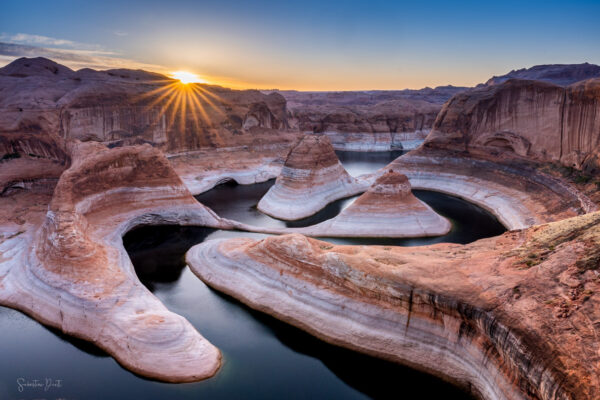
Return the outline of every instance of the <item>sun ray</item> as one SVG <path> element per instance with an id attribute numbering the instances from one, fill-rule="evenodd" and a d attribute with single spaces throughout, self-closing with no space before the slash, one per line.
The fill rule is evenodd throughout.
<path id="1" fill-rule="evenodd" d="M 202 118 L 207 125 L 210 125 L 210 119 L 203 106 L 200 102 L 195 94 L 195 91 L 192 91 L 190 94 L 192 100 L 198 110 L 200 111 Z"/>
<path id="2" fill-rule="evenodd" d="M 206 103 L 220 114 L 225 115 L 224 111 L 220 108 L 215 105 L 204 93 L 206 92 L 201 89 L 196 87 L 192 87 L 192 90 L 206 102 Z"/>
<path id="3" fill-rule="evenodd" d="M 191 112 L 195 130 L 197 133 L 200 129 L 200 126 L 196 109 L 194 106 L 192 98 L 191 91 L 186 91 L 186 100 L 189 104 L 189 108 Z"/>
<path id="4" fill-rule="evenodd" d="M 136 96 L 136 100 L 150 116 L 148 122 L 150 126 L 155 127 L 160 124 L 165 124 L 166 130 L 175 129 L 181 132 L 184 136 L 174 136 L 174 140 L 182 140 L 191 141 L 187 144 L 194 146 L 205 142 L 202 137 L 207 129 L 213 130 L 216 126 L 213 120 L 219 114 L 218 120 L 227 114 L 221 105 L 225 103 L 222 98 L 206 88 L 201 83 L 189 82 L 184 79 L 178 80 L 160 81 L 161 85 Z M 219 140 L 218 136 L 215 140 Z"/>

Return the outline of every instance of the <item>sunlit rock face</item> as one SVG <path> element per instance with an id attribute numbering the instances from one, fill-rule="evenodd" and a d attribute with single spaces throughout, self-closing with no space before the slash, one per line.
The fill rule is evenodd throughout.
<path id="1" fill-rule="evenodd" d="M 0 86 L 4 90 L 0 105 L 5 111 L 0 118 L 0 132 L 39 132 L 59 134 L 62 138 L 109 142 L 112 146 L 149 143 L 171 153 L 193 150 L 205 147 L 251 146 L 256 144 L 281 142 L 290 144 L 296 137 L 277 133 L 288 128 L 285 99 L 277 94 L 266 95 L 256 90 L 237 91 L 215 86 L 196 84 L 184 84 L 159 74 L 142 71 L 122 70 L 97 71 L 89 69 L 75 71 L 43 58 L 26 59 L 22 58 L 0 69 Z"/>
<path id="2" fill-rule="evenodd" d="M 418 237 L 443 235 L 449 232 L 451 228 L 450 222 L 436 213 L 426 204 L 418 199 L 412 194 L 410 183 L 405 175 L 390 170 L 378 178 L 370 188 L 337 216 L 314 226 L 297 230 L 301 233 L 313 236 L 360 237 Z"/>
<path id="3" fill-rule="evenodd" d="M 435 121 L 432 131 L 425 143 L 425 147 L 473 153 L 487 153 L 492 156 L 516 157 L 544 162 L 557 162 L 580 169 L 593 170 L 598 168 L 598 156 L 600 139 L 600 78 L 578 82 L 565 88 L 547 82 L 512 79 L 497 85 L 480 87 L 457 95 L 446 103 Z"/>
<path id="4" fill-rule="evenodd" d="M 600 213 L 594 213 L 528 229 L 508 232 L 496 238 L 485 239 L 466 245 L 444 244 L 416 247 L 337 246 L 298 235 L 284 235 L 259 241 L 248 239 L 213 240 L 194 246 L 186 255 L 188 266 L 207 284 L 236 298 L 254 308 L 297 326 L 326 341 L 372 355 L 418 367 L 467 387 L 484 399 L 543 399 L 597 399 L 600 395 L 600 358 L 595 322 L 600 318 L 598 270 L 600 242 Z"/>
<path id="5" fill-rule="evenodd" d="M 289 220 L 295 220 L 310 216 L 324 207 L 332 201 L 364 191 L 369 186 L 368 182 L 355 179 L 348 174 L 337 157 L 329 139 L 324 136 L 306 135 L 288 154 L 283 168 L 275 183 L 258 203 L 258 210 L 280 219 Z"/>

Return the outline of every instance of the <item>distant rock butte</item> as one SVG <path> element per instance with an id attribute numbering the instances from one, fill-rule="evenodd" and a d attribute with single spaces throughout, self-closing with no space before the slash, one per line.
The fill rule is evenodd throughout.
<path id="1" fill-rule="evenodd" d="M 282 170 L 275 183 L 258 203 L 258 209 L 267 214 L 283 220 L 296 220 L 308 217 L 324 207 L 332 201 L 353 195 L 366 190 L 369 186 L 369 182 L 351 177 L 346 171 L 340 162 L 328 138 L 324 136 L 310 135 L 305 135 L 296 146 L 290 150 Z"/>
<path id="2" fill-rule="evenodd" d="M 600 77 L 600 66 L 583 62 L 582 64 L 559 64 L 537 65 L 530 68 L 525 68 L 517 70 L 513 70 L 507 74 L 500 76 L 494 76 L 486 82 L 486 85 L 493 85 L 502 83 L 510 79 L 522 79 L 543 81 L 559 85 L 567 86 L 580 81 Z"/>
<path id="3" fill-rule="evenodd" d="M 418 237 L 443 235 L 449 232 L 451 228 L 450 222 L 436 213 L 429 206 L 418 199 L 412 194 L 410 183 L 405 175 L 389 170 L 388 172 L 380 176 L 371 187 L 338 215 L 331 219 L 310 227 L 297 229 L 296 231 L 310 236 L 339 237 L 347 236 L 352 237 Z"/>
<path id="4" fill-rule="evenodd" d="M 422 142 L 429 131 L 442 104 L 453 95 L 468 88 L 447 86 L 433 89 L 410 90 L 326 92 L 279 91 L 287 99 L 288 119 L 290 126 L 304 132 L 322 133 L 330 138 L 335 150 L 366 151 L 382 151 L 394 149 L 412 149 Z"/>

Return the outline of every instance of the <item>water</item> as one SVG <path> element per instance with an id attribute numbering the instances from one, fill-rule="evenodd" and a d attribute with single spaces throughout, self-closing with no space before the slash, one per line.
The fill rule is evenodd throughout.
<path id="1" fill-rule="evenodd" d="M 405 153 L 404 151 L 376 152 L 359 152 L 337 151 L 335 152 L 349 174 L 353 176 L 357 176 L 367 173 L 373 172 L 387 165 L 398 157 Z"/>
<path id="2" fill-rule="evenodd" d="M 16 311 L 0 306 L 0 321 L 2 344 L 0 348 L 0 399 L 200 399 L 347 399 L 399 397 L 403 399 L 469 399 L 469 394 L 432 376 L 326 344 L 294 328 L 248 308 L 242 304 L 209 288 L 194 276 L 184 263 L 184 254 L 193 245 L 212 238 L 241 236 L 260 238 L 264 235 L 241 232 L 230 232 L 201 228 L 168 226 L 139 228 L 126 235 L 124 242 L 141 280 L 170 310 L 184 316 L 209 340 L 223 351 L 224 365 L 216 376 L 206 381 L 188 384 L 167 384 L 144 379 L 120 367 L 113 359 L 91 344 L 71 338 L 44 326 Z M 340 243 L 371 243 L 412 245 L 445 241 L 463 243 L 502 232 L 503 228 L 488 213 L 462 200 L 430 192 L 418 192 L 417 196 L 454 222 L 454 229 L 445 237 L 413 240 L 371 239 L 326 239 Z M 262 226 L 287 226 L 282 222 L 265 216 L 256 211 L 255 205 L 273 182 L 249 186 L 223 185 L 199 197 L 223 216 Z M 373 171 L 390 162 L 390 153 L 347 153 L 341 157 L 347 169 L 354 175 Z M 62 387 L 48 390 L 26 388 L 19 393 L 17 381 L 20 377 L 28 380 L 61 379 Z M 346 199 L 335 203 L 311 220 L 296 221 L 300 224 L 311 224 L 334 216 L 353 199 Z"/>

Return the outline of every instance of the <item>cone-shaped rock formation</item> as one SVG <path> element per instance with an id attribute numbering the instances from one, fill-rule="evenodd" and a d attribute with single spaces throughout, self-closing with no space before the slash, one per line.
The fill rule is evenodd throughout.
<path id="1" fill-rule="evenodd" d="M 447 219 L 439 215 L 426 204 L 412 195 L 410 183 L 405 175 L 390 170 L 377 179 L 374 185 L 347 208 L 342 211 L 338 216 L 311 227 L 303 228 L 300 232 L 313 236 L 362 237 L 420 237 L 444 235 L 450 231 L 451 225 Z"/>
<path id="2" fill-rule="evenodd" d="M 259 210 L 276 218 L 287 220 L 295 220 L 307 217 L 315 213 L 333 201 L 359 193 L 368 187 L 368 183 L 355 179 L 348 174 L 337 157 L 329 139 L 324 136 L 306 135 L 289 153 L 281 173 L 277 179 L 275 184 L 258 203 Z"/>

